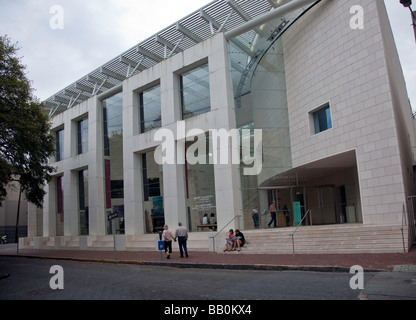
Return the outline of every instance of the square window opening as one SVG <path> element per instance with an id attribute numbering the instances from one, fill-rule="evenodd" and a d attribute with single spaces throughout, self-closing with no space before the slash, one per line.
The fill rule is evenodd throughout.
<path id="1" fill-rule="evenodd" d="M 330 107 L 329 103 L 328 103 L 323 106 L 315 110 L 310 113 L 310 117 L 312 124 L 312 129 L 313 127 L 312 133 L 317 134 L 323 132 L 332 128 L 332 119 Z"/>

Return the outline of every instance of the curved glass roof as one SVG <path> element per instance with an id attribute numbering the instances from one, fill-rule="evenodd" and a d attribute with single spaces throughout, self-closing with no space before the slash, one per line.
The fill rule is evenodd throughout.
<path id="1" fill-rule="evenodd" d="M 272 22 L 268 22 L 240 35 L 236 36 L 229 40 L 239 51 L 244 52 L 244 65 L 238 64 L 244 79 L 244 72 L 252 69 L 248 67 L 251 61 L 255 61 L 267 47 L 267 43 L 282 32 L 289 24 L 306 9 L 312 1 L 288 0 L 216 0 L 203 7 L 140 43 L 101 66 L 44 101 L 51 117 L 86 100 L 95 95 L 103 93 L 118 86 L 126 79 L 174 55 L 208 39 L 218 33 L 235 30 L 247 23 L 251 22 L 275 9 L 288 3 L 299 2 L 305 2 L 305 8 L 298 9 Z"/>

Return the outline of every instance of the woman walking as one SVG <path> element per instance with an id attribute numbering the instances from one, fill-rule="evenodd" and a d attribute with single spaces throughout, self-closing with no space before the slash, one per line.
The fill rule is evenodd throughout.
<path id="1" fill-rule="evenodd" d="M 163 233 L 162 235 L 164 240 L 165 248 L 165 252 L 167 255 L 167 259 L 170 259 L 170 255 L 172 252 L 172 240 L 174 240 L 176 241 L 170 230 L 168 230 L 168 225 L 166 225 L 165 224 Z"/>

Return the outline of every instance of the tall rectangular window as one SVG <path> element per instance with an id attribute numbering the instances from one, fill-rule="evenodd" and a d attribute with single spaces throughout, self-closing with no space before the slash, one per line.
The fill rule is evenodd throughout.
<path id="1" fill-rule="evenodd" d="M 88 151 L 88 119 L 83 119 L 85 120 L 78 121 L 77 124 L 77 153 L 78 155 L 84 153 Z"/>
<path id="2" fill-rule="evenodd" d="M 192 164 L 186 160 L 185 167 L 185 184 L 187 216 L 188 227 L 189 231 L 198 231 L 198 225 L 202 224 L 204 215 L 207 214 L 209 218 L 209 224 L 215 224 L 217 220 L 216 201 L 216 194 L 214 170 L 214 166 L 211 161 L 213 152 L 208 134 L 205 139 L 205 149 L 201 147 L 195 150 L 192 142 L 186 142 L 186 150 L 187 158 L 190 154 L 202 160 Z M 201 143 L 204 138 L 200 137 Z"/>
<path id="3" fill-rule="evenodd" d="M 78 187 L 79 195 L 79 235 L 89 235 L 89 213 L 88 208 L 89 210 L 88 191 L 88 170 L 82 170 L 78 172 L 78 183 L 79 189 Z"/>
<path id="4" fill-rule="evenodd" d="M 55 144 L 56 150 L 56 162 L 63 160 L 64 139 L 64 130 L 60 130 L 56 132 L 55 136 L 55 140 L 56 146 Z"/>
<path id="5" fill-rule="evenodd" d="M 143 198 L 143 203 L 145 218 L 145 233 L 153 233 L 162 231 L 165 221 L 164 217 L 163 192 L 163 174 L 162 167 L 154 161 L 155 151 L 150 151 L 142 155 Z"/>
<path id="6" fill-rule="evenodd" d="M 140 132 L 143 133 L 150 131 L 156 128 L 161 128 L 161 92 L 160 85 L 158 85 L 140 93 Z"/>
<path id="7" fill-rule="evenodd" d="M 315 134 L 325 131 L 332 128 L 332 122 L 330 108 L 329 103 L 322 108 L 312 113 L 315 132 Z"/>
<path id="8" fill-rule="evenodd" d="M 105 205 L 107 214 L 114 213 L 119 214 L 114 221 L 116 233 L 124 234 L 124 186 L 123 151 L 123 93 L 119 93 L 102 101 L 103 115 L 104 147 L 104 173 L 105 195 Z M 112 234 L 112 225 L 106 217 L 107 234 Z"/>
<path id="9" fill-rule="evenodd" d="M 122 95 L 123 94 L 119 93 L 103 101 L 103 105 L 104 145 L 104 155 L 109 157 L 113 153 L 118 154 L 122 150 L 118 150 L 122 148 L 123 125 L 122 118 L 123 104 Z"/>
<path id="10" fill-rule="evenodd" d="M 63 177 L 59 176 L 61 177 L 57 177 L 56 181 L 57 185 L 56 192 L 57 190 L 57 198 L 56 196 L 57 202 L 57 212 L 58 214 L 62 214 L 64 212 L 63 187 Z"/>
<path id="11" fill-rule="evenodd" d="M 182 109 L 182 119 L 184 120 L 203 113 L 209 112 L 211 107 L 210 104 L 210 96 L 209 73 L 208 63 L 182 74 L 180 77 L 181 103 Z"/>
<path id="12" fill-rule="evenodd" d="M 60 176 L 56 178 L 56 231 L 56 236 L 63 236 L 64 234 L 64 180 L 64 176 Z"/>

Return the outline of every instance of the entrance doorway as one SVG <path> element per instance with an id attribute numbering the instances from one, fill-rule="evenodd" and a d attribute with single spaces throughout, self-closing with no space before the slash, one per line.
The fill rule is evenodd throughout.
<path id="1" fill-rule="evenodd" d="M 310 212 L 301 224 L 306 225 L 319 225 L 349 223 L 362 223 L 362 216 L 359 181 L 356 160 L 356 156 L 354 150 L 319 160 L 281 173 L 263 182 L 259 188 L 260 192 L 259 202 L 262 212 L 269 209 L 270 204 L 274 199 L 279 212 L 279 227 L 287 225 L 283 215 L 283 210 L 285 203 L 289 211 L 290 225 L 297 226 L 306 213 Z"/>
<path id="2" fill-rule="evenodd" d="M 302 225 L 319 225 L 332 224 L 353 223 L 357 222 L 355 205 L 353 201 L 347 197 L 351 193 L 350 189 L 353 190 L 353 186 L 345 185 L 324 185 L 309 187 L 303 186 L 273 187 L 261 190 L 264 194 L 262 204 L 263 212 L 262 227 L 266 229 L 271 219 L 269 211 L 269 207 L 273 203 L 277 211 L 277 223 L 278 227 L 297 226 L 302 220 Z M 309 209 L 312 213 L 305 218 L 303 218 Z"/>
<path id="3" fill-rule="evenodd" d="M 310 187 L 306 188 L 306 192 L 308 203 L 308 208 L 312 211 L 313 223 L 318 225 L 331 224 L 353 223 L 357 222 L 354 198 L 349 199 L 348 196 L 352 197 L 353 186 L 345 185 L 326 185 L 322 186 Z"/>
<path id="4" fill-rule="evenodd" d="M 296 187 L 283 187 L 269 188 L 264 192 L 267 192 L 267 204 L 263 204 L 262 207 L 267 208 L 267 212 L 269 213 L 269 208 L 272 203 L 274 204 L 277 211 L 277 223 L 278 227 L 286 227 L 295 226 L 299 224 L 307 211 L 305 187 L 301 186 Z M 311 223 L 309 218 L 303 221 L 302 225 L 307 225 Z M 267 220 L 266 227 L 267 223 L 271 220 Z"/>

